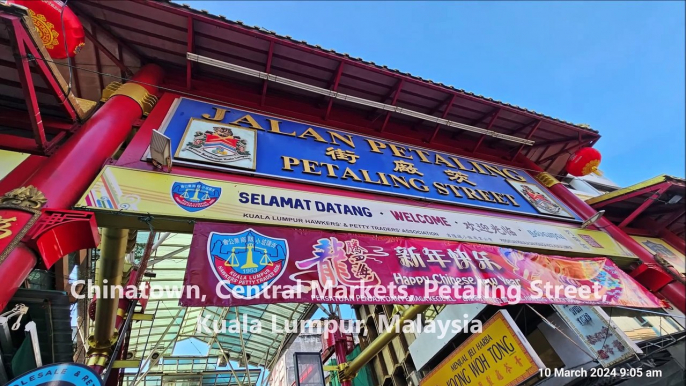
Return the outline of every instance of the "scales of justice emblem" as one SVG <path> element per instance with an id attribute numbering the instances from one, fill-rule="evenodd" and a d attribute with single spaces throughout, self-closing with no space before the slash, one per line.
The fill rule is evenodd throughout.
<path id="1" fill-rule="evenodd" d="M 212 232 L 208 238 L 207 247 L 207 254 L 213 270 L 218 279 L 228 288 L 235 297 L 247 299 L 254 298 L 263 292 L 284 273 L 289 255 L 288 242 L 284 239 L 275 238 L 264 235 L 252 229 L 236 233 L 222 233 Z"/>
<path id="2" fill-rule="evenodd" d="M 194 183 L 185 183 L 175 182 L 172 186 L 171 194 L 174 201 L 181 208 L 189 212 L 196 212 L 208 208 L 218 201 L 221 195 L 221 188 L 208 185 L 198 181 Z"/>

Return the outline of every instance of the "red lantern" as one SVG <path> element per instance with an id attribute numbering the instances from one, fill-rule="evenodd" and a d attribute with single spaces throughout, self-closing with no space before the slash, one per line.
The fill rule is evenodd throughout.
<path id="1" fill-rule="evenodd" d="M 26 7 L 40 37 L 52 58 L 57 59 L 62 59 L 75 56 L 85 44 L 85 36 L 83 26 L 76 15 L 67 7 L 65 7 L 63 2 L 58 0 L 9 0 L 8 2 Z"/>
<path id="2" fill-rule="evenodd" d="M 572 157 L 568 161 L 566 167 L 568 173 L 574 176 L 584 176 L 593 173 L 599 174 L 598 167 L 601 160 L 601 155 L 599 151 L 590 147 L 582 148 L 576 151 Z"/>

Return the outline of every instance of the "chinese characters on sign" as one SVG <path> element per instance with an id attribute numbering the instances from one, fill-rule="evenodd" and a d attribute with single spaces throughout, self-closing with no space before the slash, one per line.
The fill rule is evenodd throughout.
<path id="1" fill-rule="evenodd" d="M 220 106 L 180 97 L 175 101 L 161 130 L 170 139 L 175 150 L 175 163 L 246 173 L 280 179 L 287 179 L 316 184 L 331 185 L 341 188 L 374 192 L 524 214 L 574 220 L 581 220 L 560 202 L 523 169 L 434 151 L 379 139 L 311 125 L 285 118 L 268 116 L 255 112 Z"/>
<path id="2" fill-rule="evenodd" d="M 589 353 L 596 356 L 596 358 L 603 367 L 607 367 L 619 362 L 637 353 L 643 353 L 626 336 L 622 331 L 615 326 L 610 326 L 609 322 L 609 318 L 601 308 L 593 306 L 571 305 L 554 305 L 555 309 L 561 317 L 577 335 L 588 349 Z"/>
<path id="3" fill-rule="evenodd" d="M 540 303 L 620 305 L 646 307 L 660 307 L 660 301 L 606 258 L 571 258 L 524 252 L 502 247 L 437 240 L 404 238 L 279 227 L 253 226 L 199 222 L 195 224 L 184 284 L 198 286 L 203 297 L 199 298 L 182 297 L 181 302 L 184 306 L 230 306 L 273 303 L 426 304 L 484 303 L 498 305 L 517 303 Z M 232 296 L 221 297 L 217 290 L 225 287 Z M 290 297 L 291 289 L 298 293 L 300 297 Z"/>
<path id="4" fill-rule="evenodd" d="M 501 310 L 484 324 L 481 334 L 473 334 L 451 354 L 437 366 L 421 381 L 420 386 L 469 385 L 494 386 L 508 386 L 520 384 L 546 367 L 524 337 L 506 310 Z"/>

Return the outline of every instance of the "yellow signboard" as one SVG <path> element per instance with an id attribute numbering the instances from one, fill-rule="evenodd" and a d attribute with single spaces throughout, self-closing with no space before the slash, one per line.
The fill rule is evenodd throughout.
<path id="1" fill-rule="evenodd" d="M 0 150 L 0 180 L 6 176 L 27 158 L 28 158 L 30 154 Z"/>
<path id="2" fill-rule="evenodd" d="M 634 256 L 620 247 L 608 234 L 600 231 L 578 229 L 571 224 L 557 225 L 533 219 L 524 220 L 477 214 L 456 210 L 452 211 L 373 200 L 217 180 L 205 179 L 107 166 L 76 206 L 97 211 L 100 225 L 109 219 L 109 224 L 124 226 L 125 214 L 150 214 L 159 219 L 160 217 L 212 221 L 253 223 L 354 232 L 463 241 L 540 250 L 566 252 L 572 255 L 607 256 L 626 258 L 621 264 L 633 261 Z M 163 230 L 185 231 L 189 230 L 167 229 Z"/>
<path id="3" fill-rule="evenodd" d="M 420 382 L 420 386 L 484 386 L 493 385 L 504 386 L 517 385 L 536 374 L 545 366 L 524 337 L 506 310 L 500 310 L 484 324 L 482 333 L 472 335 Z"/>
<path id="4" fill-rule="evenodd" d="M 676 269 L 681 273 L 686 273 L 686 256 L 661 239 L 648 237 L 634 236 L 630 236 L 646 249 L 653 254 L 658 254 L 662 257 Z"/>

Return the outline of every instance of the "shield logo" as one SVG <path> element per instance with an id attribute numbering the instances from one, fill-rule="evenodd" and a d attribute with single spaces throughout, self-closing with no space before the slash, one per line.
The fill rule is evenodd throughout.
<path id="1" fill-rule="evenodd" d="M 285 271 L 289 255 L 288 242 L 284 239 L 275 238 L 264 235 L 250 228 L 238 233 L 224 233 L 210 232 L 207 244 L 207 255 L 216 276 L 231 292 L 234 297 L 245 299 L 249 299 L 257 297 L 273 284 Z"/>
<path id="2" fill-rule="evenodd" d="M 177 205 L 188 212 L 197 212 L 212 206 L 221 197 L 221 188 L 208 185 L 198 181 L 194 183 L 186 183 L 176 182 L 172 184 L 171 194 L 172 198 Z"/>

